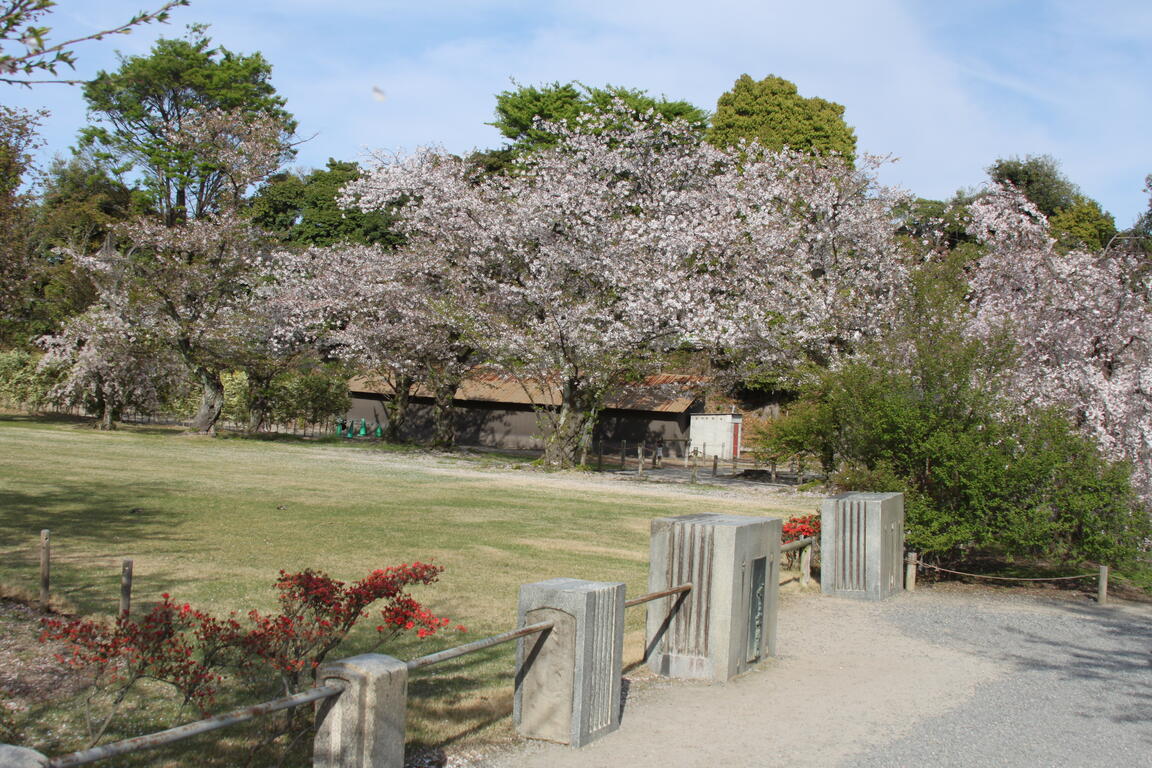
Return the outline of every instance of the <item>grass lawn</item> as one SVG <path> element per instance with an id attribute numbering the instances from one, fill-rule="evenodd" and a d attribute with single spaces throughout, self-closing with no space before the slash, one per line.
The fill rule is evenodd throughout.
<path id="1" fill-rule="evenodd" d="M 278 570 L 320 569 L 346 581 L 361 578 L 374 568 L 422 559 L 446 567 L 439 583 L 416 593 L 430 609 L 468 627 L 468 634 L 398 642 L 384 651 L 405 659 L 514 627 L 518 585 L 558 576 L 625 582 L 630 596 L 646 591 L 648 523 L 652 517 L 700 512 L 782 515 L 815 509 L 817 500 L 772 506 L 763 499 L 686 488 L 662 489 L 647 483 L 612 483 L 571 475 L 555 475 L 430 454 L 381 450 L 370 445 L 201 438 L 162 428 L 134 428 L 103 434 L 77 422 L 0 415 L 0 584 L 33 592 L 38 585 L 38 531 L 50 528 L 53 542 L 53 589 L 83 614 L 116 612 L 121 559 L 134 559 L 136 604 L 147 604 L 166 591 L 177 600 L 220 612 L 274 607 L 272 584 Z M 410 686 L 409 741 L 415 744 L 442 744 L 458 740 L 503 738 L 510 730 L 514 646 L 510 644 L 415 674 Z M 629 611 L 625 663 L 639 661 L 643 643 L 642 610 Z M 339 655 L 355 654 L 370 639 L 368 632 L 355 636 Z M 50 740 L 53 749 L 75 747 L 57 732 Z"/>

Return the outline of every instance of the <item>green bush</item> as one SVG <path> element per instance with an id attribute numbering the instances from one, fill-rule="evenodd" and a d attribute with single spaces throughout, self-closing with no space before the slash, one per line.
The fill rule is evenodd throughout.
<path id="1" fill-rule="evenodd" d="M 960 276 L 946 266 L 928 269 L 916 279 L 897 329 L 886 342 L 836 370 L 812 371 L 797 403 L 765 432 L 765 450 L 807 452 L 820 456 L 835 485 L 846 490 L 904 492 L 910 548 L 943 561 L 956 562 L 978 552 L 1005 557 L 1033 557 L 1092 561 L 1120 565 L 1132 562 L 1149 530 L 1147 512 L 1139 507 L 1129 482 L 1129 467 L 1106 461 L 1092 442 L 1078 434 L 1065 417 L 1053 411 L 1023 411 L 1003 396 L 999 383 L 1012 362 L 1008 345 L 969 341 L 962 331 L 965 310 Z"/>
<path id="2" fill-rule="evenodd" d="M 51 392 L 56 381 L 56 377 L 53 371 L 40 369 L 39 364 L 39 356 L 24 351 L 14 350 L 0 352 L 0 404 L 9 408 L 36 411 L 52 404 Z"/>

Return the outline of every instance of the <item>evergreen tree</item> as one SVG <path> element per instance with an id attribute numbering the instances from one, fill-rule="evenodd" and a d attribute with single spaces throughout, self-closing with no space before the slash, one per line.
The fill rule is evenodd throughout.
<path id="1" fill-rule="evenodd" d="M 787 147 L 791 149 L 818 155 L 837 154 L 852 162 L 856 149 L 856 138 L 853 130 L 843 119 L 844 109 L 842 105 L 817 97 L 805 98 L 791 81 L 772 75 L 757 82 L 744 73 L 736 81 L 732 89 L 720 97 L 707 134 L 708 141 L 720 147 L 733 146 L 743 140 L 756 140 L 766 149 L 777 150 Z"/>

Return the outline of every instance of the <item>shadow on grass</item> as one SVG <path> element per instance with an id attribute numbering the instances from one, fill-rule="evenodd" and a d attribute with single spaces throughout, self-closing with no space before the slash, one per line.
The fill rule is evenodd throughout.
<path id="1" fill-rule="evenodd" d="M 142 498 L 156 497 L 156 489 L 130 486 L 92 484 L 71 485 L 61 477 L 55 481 L 55 489 L 27 491 L 9 487 L 0 489 L 0 506 L 4 523 L 0 530 L 0 547 L 8 548 L 35 544 L 40 530 L 46 528 L 89 544 L 111 543 L 140 538 L 174 538 L 165 530 L 173 523 L 160 511 L 143 505 Z"/>

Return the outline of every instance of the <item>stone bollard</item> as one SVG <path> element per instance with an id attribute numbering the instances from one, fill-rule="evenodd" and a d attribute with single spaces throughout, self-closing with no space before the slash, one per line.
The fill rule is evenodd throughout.
<path id="1" fill-rule="evenodd" d="M 49 758 L 34 750 L 12 745 L 0 744 L 0 765 L 4 768 L 44 768 L 49 765 Z"/>
<path id="2" fill-rule="evenodd" d="M 378 654 L 364 654 L 321 665 L 317 678 L 319 685 L 345 684 L 346 688 L 341 695 L 317 702 L 317 721 L 313 758 L 313 768 L 404 768 L 404 754 L 407 683 L 408 672 L 406 663 L 389 656 Z"/>
<path id="3" fill-rule="evenodd" d="M 823 501 L 821 516 L 821 587 L 824 594 L 873 600 L 882 600 L 904 590 L 904 499 L 901 493 L 870 493 L 856 492 L 843 494 Z"/>
<path id="4" fill-rule="evenodd" d="M 519 627 L 554 621 L 553 629 L 520 638 L 517 645 L 517 668 L 515 681 L 514 720 L 521 735 L 580 747 L 618 728 L 620 719 L 625 586 L 621 583 L 604 583 L 564 578 L 522 585 L 519 598 Z"/>
<path id="5" fill-rule="evenodd" d="M 753 664 L 776 653 L 776 621 L 778 600 L 782 520 L 776 519 L 710 514 L 700 514 L 656 519 L 652 521 L 649 591 L 658 592 L 691 582 L 690 592 L 654 601 L 648 607 L 646 656 L 651 670 L 666 676 L 724 681 L 749 669 Z"/>

